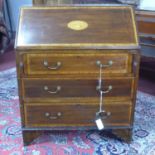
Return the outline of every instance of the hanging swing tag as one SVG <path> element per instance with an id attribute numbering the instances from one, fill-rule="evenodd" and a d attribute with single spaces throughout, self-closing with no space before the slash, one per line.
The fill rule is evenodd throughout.
<path id="1" fill-rule="evenodd" d="M 97 126 L 98 130 L 103 130 L 104 128 L 104 124 L 101 118 L 102 117 L 96 117 L 95 122 Z"/>

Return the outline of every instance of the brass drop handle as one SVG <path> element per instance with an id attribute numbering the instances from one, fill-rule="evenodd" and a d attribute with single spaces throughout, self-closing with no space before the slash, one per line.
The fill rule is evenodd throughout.
<path id="1" fill-rule="evenodd" d="M 61 86 L 57 86 L 55 91 L 53 91 L 49 90 L 48 86 L 44 86 L 44 90 L 51 94 L 56 94 L 61 90 Z"/>
<path id="2" fill-rule="evenodd" d="M 97 91 L 102 91 L 103 94 L 109 93 L 112 89 L 112 87 L 113 86 L 109 85 L 107 90 L 101 90 L 101 87 L 98 85 L 96 88 Z"/>
<path id="3" fill-rule="evenodd" d="M 100 118 L 105 119 L 111 115 L 111 112 L 107 112 L 103 110 L 104 111 L 98 112 L 96 114 L 97 117 L 102 117 Z"/>
<path id="4" fill-rule="evenodd" d="M 113 65 L 113 61 L 111 60 L 109 60 L 107 64 L 102 64 L 100 60 L 97 60 L 96 63 L 97 66 L 104 68 L 105 67 L 109 67 Z"/>
<path id="5" fill-rule="evenodd" d="M 56 116 L 51 116 L 49 112 L 46 112 L 45 115 L 46 117 L 53 120 L 57 119 L 62 116 L 62 113 L 60 112 L 57 113 Z"/>
<path id="6" fill-rule="evenodd" d="M 49 66 L 49 64 L 47 60 L 44 60 L 43 65 L 47 68 L 51 70 L 56 70 L 60 68 L 62 64 L 59 60 L 54 66 Z"/>

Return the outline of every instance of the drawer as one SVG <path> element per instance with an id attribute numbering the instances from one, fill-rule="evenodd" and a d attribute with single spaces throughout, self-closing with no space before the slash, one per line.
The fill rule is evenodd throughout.
<path id="1" fill-rule="evenodd" d="M 131 55 L 127 53 L 117 53 L 119 52 L 113 53 L 97 53 L 93 54 L 93 53 L 76 54 L 76 52 L 72 54 L 61 54 L 63 53 L 57 54 L 25 54 L 25 58 L 24 56 L 25 62 L 24 67 L 24 71 L 26 75 L 43 75 L 64 74 L 68 74 L 66 75 L 73 74 L 78 74 L 89 73 L 94 75 L 95 74 L 99 75 L 99 65 L 97 65 L 97 62 L 107 66 L 103 68 L 103 73 L 114 74 L 118 73 L 119 74 L 131 73 Z"/>
<path id="2" fill-rule="evenodd" d="M 29 79 L 30 78 L 26 78 L 22 80 L 23 88 L 23 96 L 25 101 L 28 102 L 36 101 L 39 102 L 44 102 L 46 99 L 46 102 L 51 102 L 55 100 L 75 99 L 86 98 L 95 98 L 93 97 L 99 98 L 99 91 L 97 90 L 98 80 L 94 79 L 84 79 L 86 80 L 78 79 L 73 79 L 75 80 L 69 79 L 62 79 L 64 80 L 56 79 L 52 79 L 52 80 L 48 78 L 44 79 L 39 79 L 35 78 Z M 110 79 L 106 78 L 102 83 L 102 90 L 106 91 L 104 95 L 105 99 L 110 100 L 127 100 L 132 98 L 133 94 L 134 82 L 134 78 L 125 78 L 127 79 L 121 78 L 116 78 Z"/>
<path id="3" fill-rule="evenodd" d="M 66 104 L 62 104 L 50 105 L 45 103 L 43 104 L 36 104 L 34 105 L 30 104 L 26 104 L 25 107 L 25 123 L 26 127 L 47 127 L 52 126 L 50 127 L 67 126 L 95 126 L 94 122 L 96 113 L 97 112 L 99 108 L 98 104 L 94 103 L 84 104 L 77 103 L 73 104 L 70 103 Z M 125 102 L 119 103 L 115 102 L 117 103 L 107 103 L 104 105 L 106 111 L 111 113 L 112 114 L 103 120 L 106 127 L 111 126 L 129 126 L 130 124 L 131 111 L 132 107 L 131 106 L 131 102 Z"/>

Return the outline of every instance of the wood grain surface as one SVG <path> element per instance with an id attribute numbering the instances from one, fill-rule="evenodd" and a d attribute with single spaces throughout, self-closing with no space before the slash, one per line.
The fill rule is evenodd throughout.
<path id="1" fill-rule="evenodd" d="M 31 49 L 35 49 L 39 47 L 45 49 L 49 48 L 51 49 L 56 48 L 60 49 L 61 48 L 73 48 L 71 49 L 80 48 L 78 49 L 85 48 L 90 48 L 88 49 L 97 48 L 115 48 L 113 49 L 120 48 L 138 48 L 138 41 L 136 29 L 136 26 L 134 22 L 134 18 L 133 9 L 128 6 L 88 6 L 67 6 L 62 6 L 58 7 L 26 7 L 21 9 L 21 14 L 18 33 L 16 41 L 16 49 L 24 49 L 28 48 Z M 85 21 L 88 24 L 88 28 L 80 31 L 76 31 L 68 28 L 68 23 L 72 21 L 78 21 Z"/>
<path id="2" fill-rule="evenodd" d="M 38 126 L 36 127 L 63 126 L 91 126 L 95 126 L 95 115 L 97 111 L 98 113 L 99 107 L 99 106 L 95 104 L 67 104 L 61 105 L 63 104 L 51 105 L 46 104 L 40 105 L 36 105 L 38 104 L 32 105 L 30 102 L 30 105 L 26 105 L 25 107 L 25 111 L 26 127 L 33 127 Z M 122 104 L 123 103 L 112 104 L 114 103 L 109 103 L 105 104 L 105 109 L 107 112 L 111 112 L 111 115 L 104 119 L 105 127 L 108 126 L 129 126 L 130 123 L 131 107 L 132 109 L 131 102 L 125 102 Z M 51 116 L 55 117 L 59 111 L 62 115 L 56 119 L 50 119 L 50 116 Z M 45 114 L 47 113 L 51 114 L 50 115 L 48 118 Z"/>
<path id="3" fill-rule="evenodd" d="M 131 53 L 127 54 L 125 50 L 120 51 L 116 51 L 112 50 L 102 51 L 100 50 L 99 52 L 95 51 L 84 51 L 86 52 L 77 53 L 73 51 L 66 51 L 66 55 L 64 50 L 63 52 L 59 51 L 60 52 L 55 54 L 53 53 L 48 52 L 46 53 L 41 51 L 36 54 L 31 53 L 29 54 L 25 54 L 24 57 L 25 61 L 24 68 L 25 74 L 30 75 L 41 75 L 66 74 L 84 74 L 82 73 L 89 74 L 99 74 L 99 67 L 96 63 L 98 62 L 96 61 L 100 61 L 102 65 L 108 65 L 110 60 L 113 64 L 103 68 L 103 73 L 113 73 L 118 74 L 131 73 L 131 63 L 132 57 Z M 56 69 L 51 69 L 48 67 L 57 67 L 57 62 L 61 62 L 61 66 Z M 47 62 L 48 64 L 46 67 L 43 62 Z"/>
<path id="4" fill-rule="evenodd" d="M 24 94 L 22 95 L 25 101 L 31 101 L 36 102 L 34 101 L 44 102 L 45 100 L 49 102 L 56 102 L 56 100 L 61 100 L 59 99 L 65 100 L 65 99 L 69 100 L 69 99 L 82 100 L 85 98 L 99 98 L 100 94 L 98 90 L 96 89 L 98 85 L 98 80 L 84 79 L 86 80 L 76 80 L 72 79 L 60 80 L 45 79 L 39 79 L 35 78 L 33 79 L 23 79 L 23 90 Z M 109 89 L 109 86 L 112 86 L 112 90 L 111 90 L 105 94 L 104 95 L 104 99 L 109 100 L 114 100 L 112 101 L 119 100 L 128 100 L 132 99 L 134 94 L 133 93 L 134 79 L 132 78 L 126 78 L 128 79 L 120 78 L 111 78 L 107 79 L 103 79 L 102 87 L 101 89 L 105 91 Z M 57 90 L 58 87 L 61 87 L 61 90 L 58 91 Z M 45 90 L 45 87 L 48 87 L 48 90 Z M 50 92 L 55 92 L 57 91 L 57 93 L 52 93 Z"/>

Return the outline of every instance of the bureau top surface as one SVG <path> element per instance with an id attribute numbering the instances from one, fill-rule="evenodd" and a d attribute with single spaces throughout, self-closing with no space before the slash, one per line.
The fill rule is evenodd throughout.
<path id="1" fill-rule="evenodd" d="M 16 38 L 16 43 L 15 48 L 18 49 L 135 49 L 139 47 L 136 28 L 135 22 L 134 13 L 132 8 L 128 6 L 60 6 L 58 7 L 25 7 L 21 8 L 21 12 L 20 16 L 18 32 Z"/>

